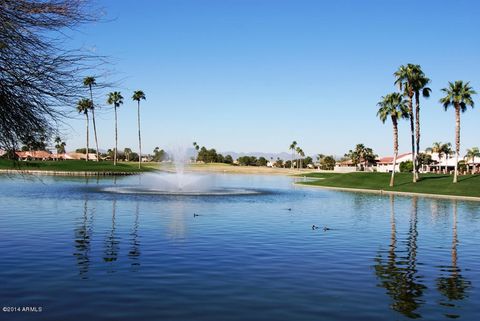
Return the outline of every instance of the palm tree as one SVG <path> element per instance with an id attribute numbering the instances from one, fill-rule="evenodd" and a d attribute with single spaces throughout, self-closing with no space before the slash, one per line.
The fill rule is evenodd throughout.
<path id="1" fill-rule="evenodd" d="M 292 150 L 292 154 L 291 169 L 293 169 L 293 162 L 295 155 L 295 151 L 297 144 L 297 142 L 295 141 L 293 141 L 290 146 L 289 149 Z"/>
<path id="2" fill-rule="evenodd" d="M 88 110 L 92 108 L 92 101 L 89 99 L 81 99 L 77 104 L 77 111 L 84 114 L 86 118 L 86 160 L 88 163 L 89 155 L 89 121 Z"/>
<path id="3" fill-rule="evenodd" d="M 94 130 L 94 135 L 96 147 L 96 161 L 99 161 L 99 151 L 97 135 L 96 127 L 95 114 L 94 112 L 95 108 L 93 101 L 93 94 L 92 87 L 96 84 L 96 80 L 93 76 L 89 76 L 84 78 L 83 82 L 84 86 L 88 86 L 90 93 L 90 97 L 92 104 L 91 110 L 92 112 L 92 119 Z"/>
<path id="4" fill-rule="evenodd" d="M 132 149 L 130 148 L 125 148 L 124 151 L 125 160 L 128 162 L 130 160 L 130 156 L 132 153 Z"/>
<path id="5" fill-rule="evenodd" d="M 120 92 L 114 91 L 116 92 L 110 92 L 108 96 L 107 103 L 114 106 L 115 120 L 115 141 L 114 162 L 115 167 L 117 163 L 118 143 L 118 139 L 117 118 L 117 109 L 122 103 L 123 105 L 123 97 Z"/>
<path id="6" fill-rule="evenodd" d="M 439 162 L 440 164 L 442 156 L 444 150 L 443 146 L 446 145 L 441 143 L 442 142 L 434 142 L 432 146 L 426 149 L 426 152 L 433 153 L 431 154 L 436 153 L 438 154 Z M 440 169 L 441 171 L 441 168 Z"/>
<path id="7" fill-rule="evenodd" d="M 136 90 L 138 91 L 134 91 L 132 98 L 135 101 L 137 101 L 137 115 L 138 129 L 139 149 L 139 163 L 138 165 L 140 170 L 141 166 L 142 151 L 141 148 L 141 139 L 140 120 L 140 100 L 145 100 L 146 98 L 145 93 L 140 90 Z"/>
<path id="8" fill-rule="evenodd" d="M 398 69 L 394 74 L 396 79 L 395 84 L 399 86 L 400 91 L 403 91 L 403 95 L 408 98 L 408 111 L 410 122 L 411 137 L 412 153 L 412 162 L 415 166 L 415 145 L 414 124 L 413 101 L 414 93 L 414 82 L 416 81 L 414 69 L 414 65 L 412 64 L 402 65 Z M 416 183 L 416 174 L 414 169 L 413 174 L 413 182 Z"/>
<path id="9" fill-rule="evenodd" d="M 298 145 L 295 150 L 298 155 L 299 159 L 296 160 L 297 171 L 298 170 L 300 169 L 300 158 L 302 150 Z"/>
<path id="10" fill-rule="evenodd" d="M 415 172 L 417 176 L 416 178 L 418 179 L 418 175 L 419 163 L 418 156 L 420 152 L 420 95 L 426 98 L 430 97 L 431 89 L 427 85 L 430 81 L 430 79 L 426 77 L 421 69 L 420 65 L 412 65 L 412 71 L 413 75 L 412 84 L 415 97 L 415 124 L 416 146 L 416 161 Z"/>
<path id="11" fill-rule="evenodd" d="M 440 101 L 445 109 L 445 112 L 449 106 L 453 106 L 455 109 L 456 126 L 455 153 L 455 169 L 453 183 L 457 183 L 458 169 L 458 157 L 460 150 L 460 113 L 466 111 L 468 106 L 474 107 L 474 102 L 471 95 L 477 94 L 470 85 L 469 82 L 463 83 L 465 82 L 461 81 L 450 82 L 448 87 L 441 90 L 446 94 Z"/>
<path id="12" fill-rule="evenodd" d="M 478 147 L 474 147 L 470 149 L 467 149 L 467 154 L 466 152 L 465 159 L 466 157 L 467 161 L 471 161 L 473 166 L 473 172 L 475 172 L 476 171 L 475 160 L 476 157 L 480 157 L 480 151 Z"/>
<path id="13" fill-rule="evenodd" d="M 305 156 L 305 155 L 304 151 L 300 148 L 299 154 L 300 158 L 300 168 L 304 169 L 303 168 L 303 159 Z"/>
<path id="14" fill-rule="evenodd" d="M 193 144 L 194 148 L 197 153 L 197 158 L 198 156 L 198 152 L 200 148 L 200 146 L 196 143 L 198 142 L 193 142 Z"/>
<path id="15" fill-rule="evenodd" d="M 451 147 L 452 147 L 451 143 L 446 143 L 442 145 L 441 150 L 442 154 L 444 154 L 446 158 L 446 163 L 447 163 L 445 167 L 445 171 L 447 171 L 448 165 L 448 160 L 453 153 L 454 153 Z"/>
<path id="16" fill-rule="evenodd" d="M 65 149 L 66 143 L 58 136 L 57 136 L 54 141 L 56 145 L 55 144 L 56 151 L 57 149 L 57 154 L 61 154 L 65 153 Z"/>
<path id="17" fill-rule="evenodd" d="M 393 164 L 393 168 L 390 181 L 390 187 L 394 187 L 394 179 L 396 167 L 396 163 L 398 155 L 398 120 L 404 118 L 408 118 L 408 108 L 401 94 L 397 93 L 393 93 L 382 97 L 382 101 L 377 104 L 380 107 L 377 113 L 377 115 L 384 124 L 388 117 L 390 117 L 392 122 L 393 128 L 393 145 L 394 153 Z"/>

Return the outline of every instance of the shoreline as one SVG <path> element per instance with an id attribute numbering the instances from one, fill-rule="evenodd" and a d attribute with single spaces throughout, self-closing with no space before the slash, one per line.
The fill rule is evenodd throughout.
<path id="1" fill-rule="evenodd" d="M 14 175 L 23 174 L 39 175 L 54 176 L 111 176 L 128 176 L 142 174 L 139 172 L 124 172 L 102 171 L 97 171 L 99 172 L 91 171 L 66 171 L 44 170 L 27 170 L 17 169 L 19 170 L 11 169 L 0 169 L 0 174 L 16 174 Z"/>
<path id="2" fill-rule="evenodd" d="M 305 184 L 294 182 L 293 184 L 296 186 L 310 188 L 317 188 L 347 192 L 367 193 L 385 195 L 414 196 L 418 196 L 428 198 L 445 199 L 456 200 L 471 201 L 480 202 L 480 197 L 439 194 L 422 193 L 412 192 L 390 191 L 386 190 L 366 189 L 358 188 L 336 187 L 325 186 L 317 185 L 313 185 Z"/>

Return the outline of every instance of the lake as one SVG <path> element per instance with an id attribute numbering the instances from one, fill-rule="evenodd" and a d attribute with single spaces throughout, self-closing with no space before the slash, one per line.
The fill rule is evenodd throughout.
<path id="1" fill-rule="evenodd" d="M 444 320 L 448 319 L 475 320 L 479 318 L 480 286 L 480 203 L 418 197 L 394 196 L 333 191 L 294 186 L 292 177 L 233 175 L 218 174 L 201 177 L 220 189 L 250 191 L 246 193 L 219 195 L 164 195 L 129 192 L 148 178 L 136 176 L 116 178 L 64 178 L 58 177 L 0 176 L 0 301 L 4 311 L 0 315 L 2 320 L 243 320 L 404 320 L 418 318 L 425 320 Z M 14 312 L 26 306 L 41 312 Z"/>

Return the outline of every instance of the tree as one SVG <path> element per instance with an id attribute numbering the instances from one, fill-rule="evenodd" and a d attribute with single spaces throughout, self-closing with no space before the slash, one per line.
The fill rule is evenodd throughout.
<path id="1" fill-rule="evenodd" d="M 448 143 L 434 142 L 432 146 L 426 149 L 426 152 L 432 153 L 436 153 L 438 154 L 439 164 L 441 164 L 441 161 L 443 157 L 443 155 L 445 155 L 447 160 L 452 153 L 451 147 L 451 143 Z M 439 169 L 441 172 L 441 165 L 439 165 Z"/>
<path id="2" fill-rule="evenodd" d="M 140 101 L 146 99 L 145 93 L 140 90 L 136 90 L 138 91 L 134 91 L 132 98 L 135 101 L 137 101 L 137 117 L 138 129 L 139 149 L 139 164 L 138 162 L 139 170 L 141 167 L 141 160 L 142 154 L 141 143 L 141 139 L 140 120 Z"/>
<path id="3" fill-rule="evenodd" d="M 407 161 L 401 162 L 399 168 L 400 168 L 400 172 L 412 172 L 413 170 L 413 162 L 409 160 L 410 161 Z"/>
<path id="4" fill-rule="evenodd" d="M 89 146 L 89 121 L 88 112 L 92 107 L 92 101 L 89 99 L 85 99 L 85 98 L 78 101 L 77 106 L 77 111 L 84 114 L 86 119 L 86 159 L 87 163 L 89 159 L 89 152 L 88 154 Z"/>
<path id="5" fill-rule="evenodd" d="M 303 150 L 304 149 L 300 149 L 300 154 L 299 152 L 300 158 L 300 167 L 303 168 L 304 168 L 304 164 L 305 166 L 304 161 L 305 154 Z"/>
<path id="6" fill-rule="evenodd" d="M 477 171 L 476 170 L 475 165 L 475 159 L 476 157 L 480 157 L 480 151 L 478 147 L 474 147 L 470 149 L 467 149 L 467 152 L 465 156 L 466 160 L 472 163 L 473 167 L 473 172 Z"/>
<path id="7" fill-rule="evenodd" d="M 412 70 L 413 75 L 412 82 L 413 89 L 415 97 L 415 124 L 416 146 L 416 160 L 415 173 L 417 176 L 416 178 L 418 179 L 418 161 L 419 163 L 418 156 L 420 152 L 420 95 L 426 98 L 430 97 L 431 89 L 427 85 L 430 81 L 430 79 L 426 77 L 421 69 L 420 65 L 413 65 Z"/>
<path id="8" fill-rule="evenodd" d="M 301 153 L 303 152 L 301 148 L 298 145 L 295 150 L 298 155 L 298 159 L 296 159 L 296 165 L 297 169 L 300 169 L 300 161 Z"/>
<path id="9" fill-rule="evenodd" d="M 458 158 L 460 151 L 460 112 L 464 113 L 467 109 L 468 106 L 474 107 L 474 102 L 471 95 L 477 94 L 470 85 L 469 82 L 464 83 L 462 80 L 453 82 L 449 82 L 449 86 L 447 88 L 443 88 L 442 92 L 446 95 L 440 99 L 440 102 L 443 106 L 446 112 L 450 106 L 453 106 L 455 110 L 456 127 L 455 134 L 455 160 L 455 169 L 453 183 L 457 183 L 458 169 Z"/>
<path id="10" fill-rule="evenodd" d="M 198 154 L 200 147 L 197 143 L 198 142 L 193 142 L 193 144 L 194 148 L 197 153 L 197 161 L 198 159 Z M 233 163 L 233 160 L 232 161 Z"/>
<path id="11" fill-rule="evenodd" d="M 295 151 L 297 146 L 297 142 L 295 141 L 294 141 L 290 144 L 289 149 L 292 150 L 292 159 L 290 163 L 292 170 L 293 168 L 293 161 L 295 157 Z"/>
<path id="12" fill-rule="evenodd" d="M 154 155 L 153 157 L 153 161 L 158 162 L 160 162 L 166 159 L 167 157 L 167 156 L 166 152 L 162 149 L 158 148 L 160 147 L 155 147 L 154 152 L 153 150 Z"/>
<path id="13" fill-rule="evenodd" d="M 57 135 L 54 141 L 55 143 L 55 147 L 57 151 L 57 154 L 63 154 L 65 153 L 65 149 L 66 143 L 58 136 Z"/>
<path id="14" fill-rule="evenodd" d="M 412 163 L 414 163 L 416 158 L 415 146 L 414 123 L 413 103 L 414 91 L 415 88 L 414 83 L 416 81 L 415 66 L 416 65 L 410 64 L 405 65 L 401 65 L 398 70 L 394 74 L 396 79 L 394 84 L 399 86 L 400 91 L 403 91 L 403 95 L 408 98 L 408 111 L 410 123 L 412 152 Z M 416 183 L 416 174 L 414 171 L 413 176 L 413 182 Z"/>
<path id="15" fill-rule="evenodd" d="M 226 155 L 224 159 L 224 163 L 229 164 L 233 164 L 233 159 L 231 155 Z"/>
<path id="16" fill-rule="evenodd" d="M 433 161 L 431 155 L 424 153 L 419 153 L 418 156 L 418 161 L 419 165 L 428 165 L 432 164 Z"/>
<path id="17" fill-rule="evenodd" d="M 83 84 L 89 88 L 90 94 L 90 99 L 92 103 L 91 109 L 92 115 L 92 119 L 94 131 L 94 135 L 96 147 L 96 157 L 97 157 L 96 161 L 99 161 L 99 151 L 97 134 L 95 116 L 95 106 L 93 100 L 93 92 L 92 88 L 95 84 L 96 86 L 96 81 L 95 77 L 91 76 L 90 76 L 83 78 Z"/>
<path id="18" fill-rule="evenodd" d="M 114 91 L 116 92 L 110 92 L 108 96 L 107 103 L 114 106 L 115 122 L 115 139 L 114 160 L 114 164 L 116 167 L 117 161 L 118 141 L 117 117 L 117 109 L 122 103 L 123 105 L 123 97 L 120 92 Z"/>
<path id="19" fill-rule="evenodd" d="M 323 156 L 325 157 L 321 158 L 320 165 L 321 169 L 326 170 L 333 170 L 335 166 L 336 162 L 333 156 Z"/>
<path id="20" fill-rule="evenodd" d="M 130 157 L 132 153 L 133 153 L 131 148 L 125 148 L 124 150 L 125 160 L 128 161 L 130 160 Z"/>
<path id="21" fill-rule="evenodd" d="M 266 166 L 267 164 L 267 160 L 266 158 L 262 156 L 263 157 L 259 157 L 256 162 L 256 165 L 259 166 Z"/>
<path id="22" fill-rule="evenodd" d="M 390 187 L 394 186 L 395 173 L 396 167 L 396 163 L 398 155 L 398 120 L 404 118 L 408 118 L 408 108 L 401 94 L 397 93 L 392 93 L 382 97 L 382 101 L 376 104 L 379 108 L 377 115 L 383 123 L 389 118 L 391 119 L 393 127 L 393 148 L 394 152 L 393 163 L 393 167 L 390 182 Z"/>
<path id="23" fill-rule="evenodd" d="M 44 131 L 40 130 L 38 130 L 34 132 L 24 136 L 20 139 L 23 144 L 22 151 L 44 150 L 46 150 L 47 144 L 47 135 Z"/>
<path id="24" fill-rule="evenodd" d="M 377 155 L 374 154 L 372 149 L 371 148 L 367 148 L 364 144 L 357 144 L 354 150 L 349 150 L 349 152 L 344 156 L 346 157 L 352 161 L 353 165 L 357 166 L 361 163 L 363 163 L 363 167 L 365 168 L 369 163 L 375 163 L 375 159 Z"/>
<path id="25" fill-rule="evenodd" d="M 73 106 L 82 97 L 81 74 L 94 67 L 99 58 L 71 48 L 66 49 L 63 42 L 67 37 L 65 29 L 74 30 L 81 24 L 96 20 L 87 10 L 86 1 L 48 0 L 29 0 L 15 1 L 0 1 L 0 116 L 0 147 L 13 150 L 28 135 L 38 136 L 43 131 L 49 138 L 56 132 L 57 122 L 62 120 L 67 113 L 65 106 Z"/>

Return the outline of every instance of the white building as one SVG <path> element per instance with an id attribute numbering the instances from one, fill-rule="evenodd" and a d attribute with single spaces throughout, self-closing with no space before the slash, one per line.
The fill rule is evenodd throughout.
<path id="1" fill-rule="evenodd" d="M 393 170 L 393 156 L 388 156 L 380 159 L 377 163 L 377 172 L 392 172 Z M 396 161 L 395 172 L 399 172 L 400 170 L 400 163 L 407 161 L 411 161 L 412 159 L 412 153 L 399 154 Z"/>

